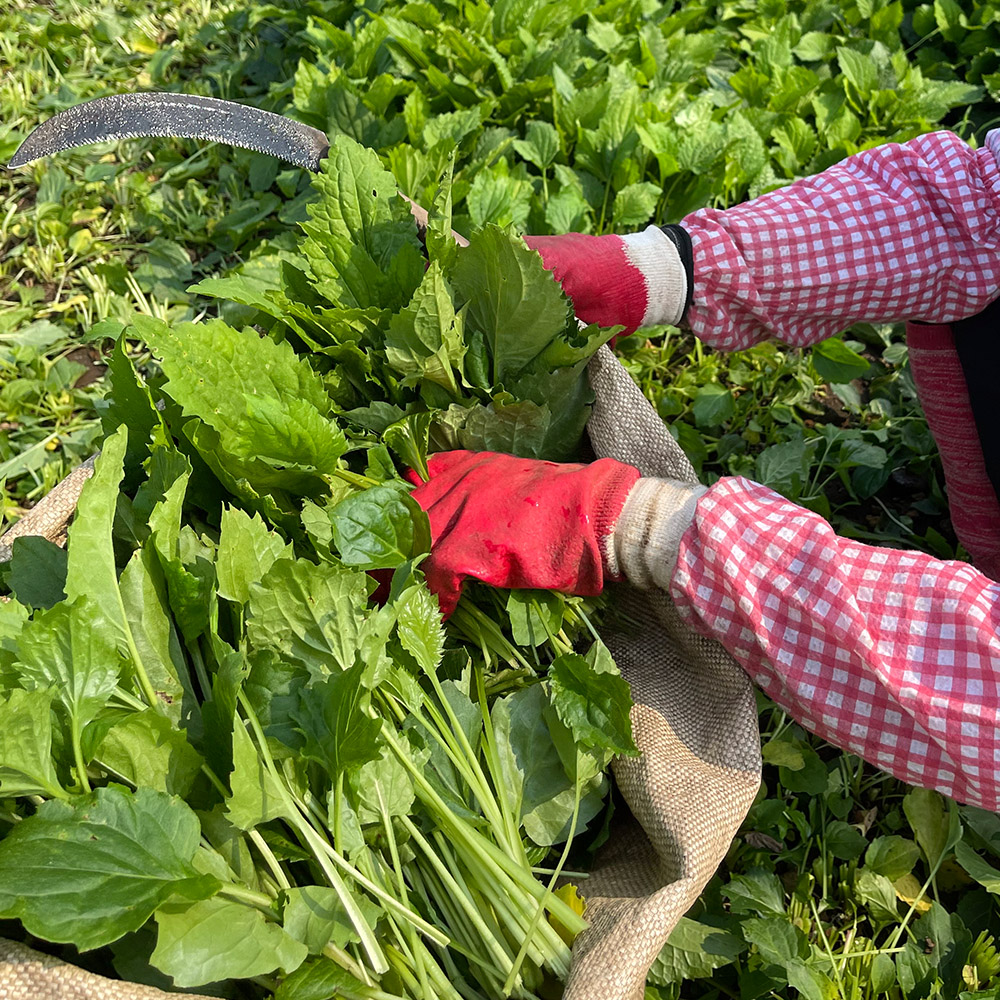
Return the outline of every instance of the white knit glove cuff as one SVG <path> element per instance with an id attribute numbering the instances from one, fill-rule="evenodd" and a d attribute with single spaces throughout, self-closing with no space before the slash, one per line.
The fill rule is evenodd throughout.
<path id="1" fill-rule="evenodd" d="M 652 225 L 642 232 L 627 234 L 621 237 L 628 261 L 642 273 L 646 291 L 646 305 L 641 323 L 642 327 L 663 324 L 677 325 L 682 319 L 688 295 L 687 275 L 677 246 L 660 228 Z"/>
<path id="2" fill-rule="evenodd" d="M 604 553 L 609 574 L 618 577 L 623 576 L 639 589 L 668 589 L 677 561 L 681 537 L 694 518 L 697 501 L 708 491 L 705 486 L 664 479 L 640 478 L 630 492 L 614 529 L 604 540 Z"/>

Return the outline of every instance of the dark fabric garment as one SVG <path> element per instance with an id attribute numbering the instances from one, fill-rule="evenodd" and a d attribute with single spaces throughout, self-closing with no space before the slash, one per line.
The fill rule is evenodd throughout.
<path id="1" fill-rule="evenodd" d="M 976 315 L 952 324 L 955 345 L 965 377 L 971 407 L 987 473 L 995 493 L 1000 497 L 1000 418 L 998 414 L 998 391 L 996 379 L 1000 368 L 1000 299 Z"/>

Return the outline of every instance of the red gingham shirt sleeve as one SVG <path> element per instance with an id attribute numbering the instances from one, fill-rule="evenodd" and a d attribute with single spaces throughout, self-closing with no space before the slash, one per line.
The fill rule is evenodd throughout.
<path id="1" fill-rule="evenodd" d="M 699 501 L 694 520 L 683 536 L 670 591 L 681 613 L 697 630 L 720 640 L 761 688 L 780 706 L 810 730 L 909 783 L 934 788 L 955 798 L 994 811 L 1000 807 L 1000 587 L 966 563 L 941 561 L 921 553 L 873 547 L 837 536 L 826 521 L 758 484 L 734 477 L 720 479 Z"/>
<path id="2" fill-rule="evenodd" d="M 919 320 L 944 324 L 977 314 L 997 296 L 1000 284 L 1000 130 L 989 133 L 982 149 L 974 150 L 952 132 L 935 132 L 901 144 L 888 144 L 858 153 L 814 176 L 726 210 L 700 209 L 681 221 L 691 237 L 694 266 L 693 295 L 686 322 L 697 337 L 722 350 L 742 349 L 771 336 L 799 346 L 827 339 L 857 321 Z"/>

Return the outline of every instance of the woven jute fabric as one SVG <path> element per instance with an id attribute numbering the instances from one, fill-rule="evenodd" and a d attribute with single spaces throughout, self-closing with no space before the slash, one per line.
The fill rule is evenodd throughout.
<path id="1" fill-rule="evenodd" d="M 748 677 L 717 642 L 698 635 L 685 624 L 667 594 L 643 591 L 617 584 L 612 595 L 631 623 L 603 636 L 633 691 L 633 733 L 642 755 L 614 762 L 615 780 L 632 813 L 621 817 L 583 887 L 590 926 L 577 938 L 565 1000 L 640 1000 L 649 967 L 679 920 L 716 871 L 759 788 L 761 761 L 755 702 Z M 597 399 L 588 429 L 595 455 L 632 463 L 645 476 L 696 482 L 694 470 L 652 407 L 606 346 L 593 359 L 588 370 Z M 149 987 L 106 980 L 8 942 L 0 942 L 0 1000 L 151 1000 L 168 996 Z M 30 513 L 0 540 L 6 545 L 14 532 L 60 538 L 89 470 L 67 479 Z"/>
<path id="2" fill-rule="evenodd" d="M 40 536 L 54 542 L 64 542 L 67 525 L 73 514 L 83 486 L 93 474 L 96 455 L 89 458 L 52 489 L 41 502 L 0 537 L 0 563 L 11 559 L 13 542 L 19 537 Z"/>
<path id="3" fill-rule="evenodd" d="M 613 832 L 583 887 L 590 926 L 576 941 L 565 1000 L 637 1000 L 642 997 L 647 971 L 676 924 L 716 871 L 759 788 L 761 761 L 755 702 L 749 679 L 721 645 L 694 632 L 683 621 L 667 594 L 618 585 L 612 597 L 635 624 L 603 636 L 633 691 L 633 732 L 642 756 L 615 761 L 615 780 L 632 813 Z M 588 431 L 596 457 L 611 457 L 636 466 L 644 476 L 698 482 L 694 470 L 658 415 L 610 351 L 604 347 L 590 363 L 589 375 L 597 398 Z"/>
<path id="4" fill-rule="evenodd" d="M 0 1000 L 176 1000 L 178 993 L 167 993 L 152 987 L 108 979 L 34 950 L 21 943 L 0 939 Z M 182 994 L 190 1000 L 213 1000 L 211 998 L 196 994 Z"/>

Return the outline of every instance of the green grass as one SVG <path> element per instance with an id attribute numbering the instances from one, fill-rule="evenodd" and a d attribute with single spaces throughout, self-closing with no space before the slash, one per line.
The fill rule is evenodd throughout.
<path id="1" fill-rule="evenodd" d="M 0 16 L 0 159 L 51 113 L 103 94 L 147 88 L 207 93 L 286 110 L 331 132 L 351 129 L 381 153 L 406 192 L 426 202 L 451 148 L 457 148 L 456 217 L 459 228 L 493 219 L 541 232 L 574 226 L 590 232 L 634 228 L 650 216 L 667 222 L 702 204 L 726 205 L 819 169 L 856 149 L 950 124 L 972 139 L 995 118 L 995 106 L 968 84 L 996 90 L 996 65 L 966 41 L 971 26 L 988 43 L 1000 26 L 1000 3 L 975 3 L 967 16 L 950 0 L 924 5 L 866 2 L 691 2 L 675 9 L 653 3 L 565 4 L 548 25 L 528 2 L 498 4 L 492 45 L 483 44 L 488 5 L 467 3 L 460 32 L 454 6 L 388 3 L 373 17 L 329 0 L 266 5 L 192 0 L 100 4 L 13 0 Z M 958 864 L 947 832 L 951 806 L 938 795 L 917 792 L 806 734 L 761 696 L 760 721 L 765 750 L 764 787 L 725 863 L 699 903 L 649 998 L 788 997 L 912 1000 L 998 986 L 1000 968 L 992 943 L 1000 934 L 996 899 Z M 198 278 L 267 262 L 300 212 L 305 176 L 255 154 L 190 143 L 136 140 L 67 154 L 0 177 L 0 478 L 5 481 L 3 517 L 15 518 L 98 446 L 102 358 L 136 312 L 196 318 L 216 307 L 185 291 Z M 962 557 L 949 522 L 938 457 L 916 400 L 901 328 L 859 326 L 845 338 L 860 359 L 834 382 L 822 356 L 769 344 L 724 356 L 671 329 L 622 340 L 621 358 L 677 435 L 706 482 L 729 473 L 761 479 L 829 518 L 840 533 L 876 543 L 916 547 L 944 558 Z M 963 842 L 1000 868 L 1000 820 L 976 810 L 960 809 Z M 557 152 L 550 160 L 531 149 L 527 121 L 552 122 Z M 602 87 L 632 109 L 601 118 L 595 103 Z M 838 45 L 864 55 L 876 76 L 835 53 Z M 693 138 L 680 150 L 671 123 L 680 119 Z M 572 96 L 554 66 L 574 80 Z"/>

